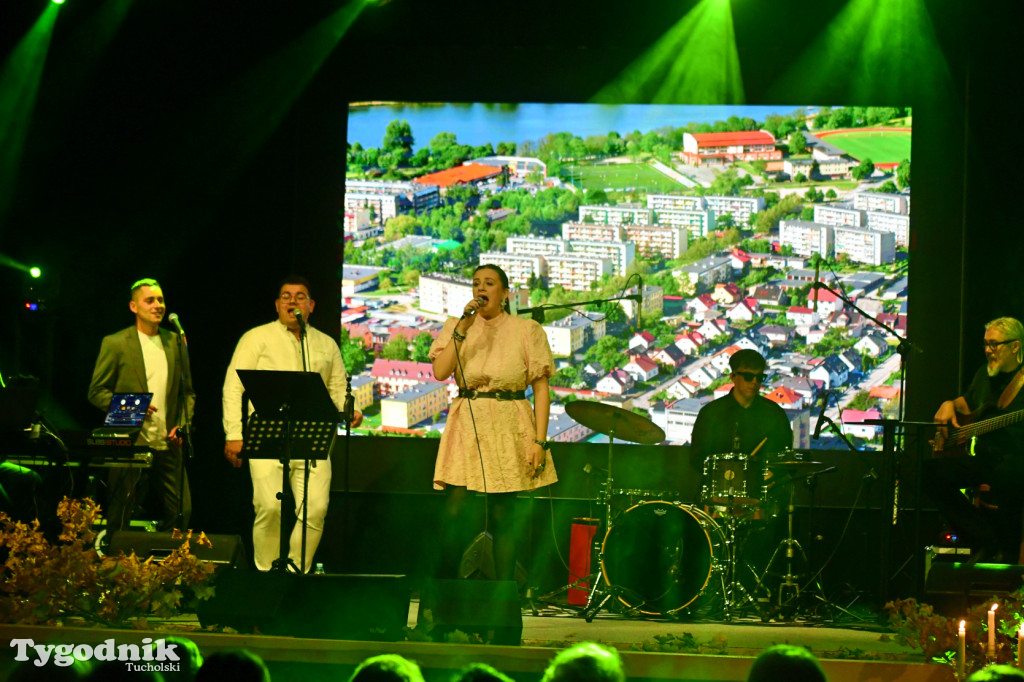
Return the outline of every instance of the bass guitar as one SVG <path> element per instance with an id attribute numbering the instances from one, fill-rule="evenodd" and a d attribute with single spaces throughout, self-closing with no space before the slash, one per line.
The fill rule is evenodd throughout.
<path id="1" fill-rule="evenodd" d="M 932 441 L 933 451 L 936 456 L 950 456 L 960 454 L 967 454 L 974 438 L 1024 421 L 1024 409 L 977 421 L 978 416 L 989 408 L 984 407 L 967 415 L 958 416 L 958 420 L 962 425 L 956 429 L 948 425 L 941 425 L 937 431 Z"/>

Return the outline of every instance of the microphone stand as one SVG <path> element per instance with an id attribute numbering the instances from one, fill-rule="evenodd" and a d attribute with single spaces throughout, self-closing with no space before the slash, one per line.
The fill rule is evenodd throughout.
<path id="1" fill-rule="evenodd" d="M 345 436 L 344 463 L 343 488 L 346 494 L 349 492 L 349 467 L 351 427 L 355 412 L 354 399 L 351 388 L 351 376 L 346 371 L 346 391 L 345 395 L 343 416 L 346 425 Z"/>
<path id="2" fill-rule="evenodd" d="M 625 300 L 631 300 L 637 302 L 639 316 L 639 307 L 642 303 L 642 293 L 615 297 L 604 299 L 598 299 L 560 304 L 545 304 L 529 308 L 522 308 L 517 311 L 517 315 L 523 315 L 529 313 L 534 320 L 541 324 L 545 322 L 545 312 L 549 310 L 564 309 L 571 310 L 586 305 L 615 302 Z"/>
<path id="3" fill-rule="evenodd" d="M 310 474 L 309 470 L 311 463 L 315 467 L 315 461 L 308 458 L 304 461 L 303 484 L 303 496 L 301 525 L 301 553 L 299 570 L 302 575 L 306 574 L 305 556 L 307 544 L 308 498 L 308 483 Z M 299 341 L 302 358 L 303 371 L 308 373 L 309 369 L 306 347 L 308 343 L 307 323 L 300 318 L 300 330 Z M 283 524 L 283 517 L 280 522 Z"/>
<path id="4" fill-rule="evenodd" d="M 545 304 L 528 308 L 517 309 L 516 314 L 521 315 L 529 313 L 534 320 L 541 324 L 545 322 L 545 311 L 560 309 L 572 310 L 578 307 L 587 305 L 614 302 L 625 300 L 631 300 L 637 303 L 636 320 L 637 332 L 640 319 L 640 311 L 643 300 L 643 278 L 636 274 L 638 281 L 638 293 L 604 299 L 599 299 L 561 304 Z M 631 275 L 626 281 L 626 285 L 635 276 Z"/>
<path id="5" fill-rule="evenodd" d="M 858 448 L 853 444 L 843 432 L 841 428 L 823 411 L 819 416 L 819 422 L 824 425 L 844 442 L 851 451 L 859 452 Z"/>
<path id="6" fill-rule="evenodd" d="M 343 411 L 341 415 L 345 425 L 344 443 L 342 489 L 342 497 L 344 508 L 342 519 L 343 530 L 342 537 L 346 538 L 350 537 L 352 513 L 352 499 L 350 487 L 350 453 L 352 422 L 354 418 L 355 406 L 351 386 L 352 376 L 346 371 L 346 387 Z"/>
<path id="7" fill-rule="evenodd" d="M 187 474 L 185 464 L 186 459 L 191 460 L 194 455 L 192 440 L 191 418 L 188 412 L 188 399 L 187 390 L 190 385 L 190 371 L 187 371 L 188 360 L 187 351 L 187 342 L 182 334 L 177 334 L 177 342 L 179 361 L 178 373 L 179 377 L 178 406 L 181 417 L 182 425 L 178 430 L 178 436 L 183 439 L 180 451 L 178 471 L 178 490 L 177 509 L 174 525 L 179 526 L 182 533 L 186 532 L 184 514 L 184 495 L 185 483 Z M 184 435 L 180 434 L 184 428 Z"/>
<path id="8" fill-rule="evenodd" d="M 904 395 L 907 355 L 910 350 L 923 352 L 921 348 L 902 336 L 891 327 L 880 321 L 855 304 L 841 289 L 834 289 L 823 282 L 815 281 L 812 285 L 811 290 L 823 289 L 838 297 L 847 306 L 855 310 L 867 319 L 871 320 L 874 324 L 887 332 L 889 336 L 897 339 L 897 346 L 896 350 L 900 357 L 900 392 L 898 406 L 898 420 L 902 422 L 904 418 Z M 816 301 L 819 295 L 815 293 Z"/>
<path id="9" fill-rule="evenodd" d="M 883 476 L 884 490 L 892 492 L 883 519 L 882 546 L 880 590 L 880 597 L 884 600 L 888 598 L 889 578 L 888 574 L 892 540 L 892 528 L 898 523 L 899 509 L 899 490 L 895 469 L 895 460 L 903 450 L 904 402 L 907 356 L 910 350 L 924 352 L 919 347 L 900 335 L 892 328 L 877 319 L 852 302 L 845 292 L 834 289 L 821 282 L 815 281 L 811 290 L 823 289 L 832 293 L 847 305 L 884 330 L 892 337 L 898 340 L 896 351 L 900 358 L 900 388 L 897 421 L 881 420 L 883 428 L 883 449 L 884 465 Z M 919 513 L 920 503 L 916 500 Z"/>

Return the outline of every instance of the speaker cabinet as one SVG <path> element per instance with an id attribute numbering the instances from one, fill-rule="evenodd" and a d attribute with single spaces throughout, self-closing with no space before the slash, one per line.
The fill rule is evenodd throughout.
<path id="1" fill-rule="evenodd" d="M 122 551 L 127 555 L 134 551 L 137 556 L 143 559 L 150 557 L 161 561 L 182 545 L 183 539 L 172 539 L 171 532 L 125 531 L 113 533 L 107 554 L 116 555 Z M 190 543 L 190 552 L 199 559 L 235 568 L 248 568 L 244 545 L 239 535 L 209 535 L 212 547 L 202 547 L 193 539 Z"/>
<path id="2" fill-rule="evenodd" d="M 954 594 L 968 596 L 985 596 L 1008 594 L 1020 589 L 1024 575 L 1024 566 L 1018 565 L 980 563 L 975 565 L 966 565 L 968 563 L 937 562 L 928 564 L 925 585 L 926 592 L 933 594 Z"/>
<path id="3" fill-rule="evenodd" d="M 314 638 L 371 641 L 394 641 L 403 639 L 408 618 L 411 589 L 405 575 L 303 575 L 279 572 L 231 571 L 216 577 L 214 598 L 199 603 L 198 615 L 204 628 L 213 625 L 228 626 L 245 633 L 257 631 L 262 634 Z"/>
<path id="4" fill-rule="evenodd" d="M 441 642 L 447 634 L 458 630 L 470 635 L 478 636 L 483 643 L 517 646 L 521 644 L 523 622 L 516 581 L 468 580 L 434 580 L 429 591 L 434 628 L 432 634 L 434 641 Z"/>

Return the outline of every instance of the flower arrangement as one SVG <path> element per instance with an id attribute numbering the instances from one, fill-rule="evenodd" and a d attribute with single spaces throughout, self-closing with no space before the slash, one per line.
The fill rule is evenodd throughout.
<path id="1" fill-rule="evenodd" d="M 75 500 L 65 497 L 58 505 L 57 513 L 62 529 L 56 543 L 51 543 L 40 530 L 38 519 L 29 524 L 14 521 L 0 512 L 0 557 L 3 561 L 3 573 L 0 585 L 0 623 L 60 625 L 70 619 L 111 627 L 145 627 L 147 616 L 169 617 L 180 613 L 187 590 L 195 599 L 207 599 L 214 593 L 208 581 L 215 567 L 191 554 L 190 542 L 207 547 L 212 545 L 203 532 L 194 538 L 191 530 L 185 536 L 176 530 L 174 537 L 183 541 L 165 560 L 141 559 L 134 553 L 100 556 L 94 546 L 95 536 L 91 526 L 100 518 L 100 508 L 90 499 Z"/>
<path id="2" fill-rule="evenodd" d="M 965 621 L 965 659 L 963 668 L 967 676 L 991 663 L 1017 665 L 1018 627 L 1024 619 L 1024 590 L 1001 597 L 994 597 L 967 610 L 961 617 L 949 618 L 935 613 L 931 605 L 918 603 L 915 599 L 895 600 L 884 605 L 891 625 L 897 633 L 898 640 L 911 647 L 921 649 L 928 660 L 957 667 L 956 655 L 958 644 L 960 620 Z M 995 614 L 995 655 L 993 661 L 988 659 L 988 612 L 993 604 L 998 604 Z"/>

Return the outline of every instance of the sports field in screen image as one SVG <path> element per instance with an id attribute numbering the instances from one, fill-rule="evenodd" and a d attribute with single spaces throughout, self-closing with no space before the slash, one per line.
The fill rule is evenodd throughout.
<path id="1" fill-rule="evenodd" d="M 562 177 L 573 181 L 584 189 L 596 189 L 621 191 L 628 188 L 656 193 L 680 192 L 686 187 L 647 164 L 629 163 L 604 163 L 595 165 L 575 165 L 571 167 L 563 167 Z"/>
<path id="2" fill-rule="evenodd" d="M 826 135 L 817 134 L 826 141 L 842 149 L 855 158 L 860 159 L 870 158 L 874 163 L 898 163 L 905 159 L 911 158 L 911 130 L 854 130 Z"/>

